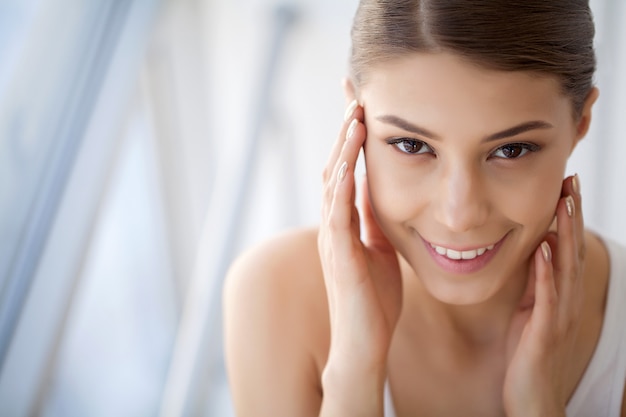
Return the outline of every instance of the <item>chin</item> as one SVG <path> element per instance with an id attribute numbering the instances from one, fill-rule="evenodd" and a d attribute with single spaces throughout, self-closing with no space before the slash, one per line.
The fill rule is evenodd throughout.
<path id="1" fill-rule="evenodd" d="M 475 305 L 483 303 L 491 299 L 504 289 L 512 280 L 516 280 L 521 274 L 525 276 L 527 268 L 525 262 L 510 262 L 510 259 L 528 259 L 528 257 L 519 253 L 511 253 L 510 241 L 497 256 L 481 269 L 472 273 L 461 273 L 445 270 L 435 263 L 429 254 L 423 253 L 424 257 L 414 254 L 413 259 L 406 258 L 415 275 L 414 279 L 418 279 L 426 292 L 432 297 L 440 302 L 452 305 Z"/>
<path id="2" fill-rule="evenodd" d="M 443 303 L 460 306 L 481 304 L 493 297 L 504 284 L 495 276 L 483 276 L 478 278 L 466 280 L 460 283 L 457 279 L 450 279 L 446 277 L 439 277 L 431 276 L 433 279 L 422 279 L 420 278 L 424 287 L 432 297 Z"/>

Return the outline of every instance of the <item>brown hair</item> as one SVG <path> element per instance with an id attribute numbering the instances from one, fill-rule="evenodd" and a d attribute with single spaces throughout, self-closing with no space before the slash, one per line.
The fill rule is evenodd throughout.
<path id="1" fill-rule="evenodd" d="M 508 71 L 529 71 L 554 76 L 559 80 L 564 94 L 572 99 L 575 116 L 579 116 L 587 96 L 592 86 L 596 63 L 593 45 L 594 29 L 592 14 L 587 0 L 361 0 L 352 26 L 352 48 L 350 64 L 353 81 L 357 87 L 364 83 L 369 68 L 373 65 L 412 52 L 450 52 L 486 68 Z"/>

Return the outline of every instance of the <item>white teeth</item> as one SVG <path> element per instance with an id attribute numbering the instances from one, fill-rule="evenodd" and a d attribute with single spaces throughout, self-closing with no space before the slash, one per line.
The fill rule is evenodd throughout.
<path id="1" fill-rule="evenodd" d="M 448 258 L 454 260 L 461 260 L 459 259 L 468 260 L 474 259 L 478 256 L 483 255 L 486 251 L 494 249 L 494 245 L 473 250 L 465 251 L 458 251 L 435 245 L 431 243 L 431 247 L 440 255 L 446 256 Z"/>

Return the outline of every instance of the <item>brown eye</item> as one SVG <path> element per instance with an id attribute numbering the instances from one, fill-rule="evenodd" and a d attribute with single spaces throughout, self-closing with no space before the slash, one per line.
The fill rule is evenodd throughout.
<path id="1" fill-rule="evenodd" d="M 514 145 L 510 146 L 507 146 L 502 148 L 502 152 L 505 158 L 515 158 L 520 156 L 525 150 L 525 149 L 518 145 Z"/>
<path id="2" fill-rule="evenodd" d="M 434 151 L 425 143 L 421 141 L 412 139 L 402 138 L 390 139 L 392 140 L 387 141 L 390 145 L 394 145 L 397 149 L 404 153 L 413 155 L 417 154 L 430 153 L 434 153 Z"/>
<path id="3" fill-rule="evenodd" d="M 411 153 L 418 153 L 421 148 L 422 148 L 423 144 L 415 141 L 404 141 L 399 144 L 404 152 Z"/>
<path id="4" fill-rule="evenodd" d="M 538 151 L 540 147 L 534 144 L 526 143 L 511 143 L 503 146 L 495 150 L 492 155 L 494 157 L 506 159 L 514 159 L 519 158 L 525 155 L 529 152 L 534 152 Z"/>

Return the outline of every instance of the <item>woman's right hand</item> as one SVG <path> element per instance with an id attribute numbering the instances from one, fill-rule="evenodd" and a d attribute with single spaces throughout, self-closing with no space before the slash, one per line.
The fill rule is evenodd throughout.
<path id="1" fill-rule="evenodd" d="M 318 245 L 330 310 L 331 341 L 328 359 L 322 378 L 324 393 L 322 415 L 349 415 L 353 413 L 361 415 L 382 415 L 383 388 L 385 383 L 387 355 L 393 332 L 400 316 L 402 293 L 400 270 L 396 252 L 379 227 L 370 204 L 366 179 L 361 184 L 361 217 L 355 205 L 355 183 L 354 170 L 359 152 L 365 141 L 364 111 L 355 101 L 348 107 L 341 132 L 334 146 L 323 175 L 324 182 L 322 212 L 322 221 L 318 238 Z"/>

